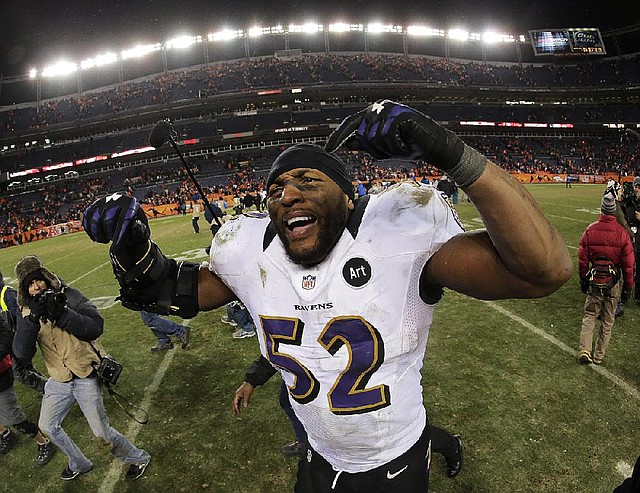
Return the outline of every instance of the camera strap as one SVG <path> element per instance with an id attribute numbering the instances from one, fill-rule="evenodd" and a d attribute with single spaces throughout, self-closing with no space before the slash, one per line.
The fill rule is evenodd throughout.
<path id="1" fill-rule="evenodd" d="M 140 407 L 132 403 L 124 396 L 113 389 L 108 382 L 102 381 L 102 383 L 117 404 L 125 413 L 130 418 L 140 424 L 146 424 L 148 421 L 148 413 Z M 135 414 L 127 409 L 125 405 L 129 406 L 129 408 L 139 411 L 145 416 L 142 420 L 138 419 Z M 102 362 L 103 357 L 90 340 L 89 344 L 100 360 Z"/>
<path id="2" fill-rule="evenodd" d="M 140 424 L 146 424 L 148 421 L 148 413 L 143 409 L 127 400 L 124 396 L 113 389 L 111 387 L 109 384 L 103 382 L 103 383 L 107 390 L 114 400 L 118 405 L 125 413 L 129 417 L 133 420 Z M 144 419 L 138 419 L 134 412 L 129 411 L 125 406 L 125 404 L 131 408 L 138 411 L 144 415 Z"/>

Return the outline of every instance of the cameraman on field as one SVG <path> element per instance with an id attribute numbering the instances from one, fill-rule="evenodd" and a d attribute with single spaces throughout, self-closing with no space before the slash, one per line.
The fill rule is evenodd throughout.
<path id="1" fill-rule="evenodd" d="M 640 304 L 640 273 L 637 267 L 640 256 L 640 240 L 639 236 L 640 232 L 640 175 L 633 178 L 632 190 L 625 189 L 622 199 L 621 204 L 627 222 L 633 233 L 633 241 L 636 267 L 634 271 L 634 297 L 637 304 Z"/>
<path id="2" fill-rule="evenodd" d="M 16 276 L 18 280 L 18 303 L 21 309 L 13 344 L 13 351 L 17 358 L 31 360 L 39 346 L 50 377 L 45 386 L 40 415 L 39 426 L 68 458 L 68 464 L 60 475 L 63 480 L 72 480 L 93 468 L 93 464 L 66 433 L 60 425 L 77 401 L 94 435 L 110 445 L 111 454 L 130 465 L 126 475 L 128 479 L 136 479 L 142 476 L 150 460 L 150 455 L 145 451 L 134 446 L 121 434 L 111 427 L 104 408 L 101 383 L 94 368 L 107 353 L 97 339 L 102 334 L 104 321 L 97 309 L 80 291 L 64 284 L 57 276 L 46 269 L 37 256 L 24 256 L 16 266 Z"/>

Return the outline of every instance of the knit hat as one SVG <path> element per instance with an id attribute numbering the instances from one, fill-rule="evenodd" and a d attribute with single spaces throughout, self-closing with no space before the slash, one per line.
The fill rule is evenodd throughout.
<path id="1" fill-rule="evenodd" d="M 326 151 L 318 146 L 310 144 L 297 144 L 290 147 L 280 154 L 273 163 L 267 179 L 267 190 L 281 174 L 299 168 L 309 168 L 316 169 L 324 173 L 340 186 L 340 187 L 349 198 L 354 199 L 354 191 L 352 182 L 347 172 L 345 164 L 335 155 Z"/>
<path id="2" fill-rule="evenodd" d="M 48 287 L 57 290 L 61 288 L 62 284 L 61 280 L 54 274 L 44 267 L 42 263 L 38 257 L 34 255 L 30 255 L 22 258 L 16 265 L 15 270 L 18 283 L 18 304 L 21 306 L 27 306 L 29 297 L 28 288 L 29 284 L 35 279 L 41 279 L 47 282 Z"/>
<path id="3" fill-rule="evenodd" d="M 610 193 L 608 193 L 603 196 L 601 203 L 601 210 L 602 214 L 606 214 L 613 215 L 616 213 L 616 204 L 615 197 Z"/>

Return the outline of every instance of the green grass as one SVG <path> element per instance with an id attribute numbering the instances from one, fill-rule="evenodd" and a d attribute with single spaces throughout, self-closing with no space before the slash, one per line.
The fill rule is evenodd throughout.
<path id="1" fill-rule="evenodd" d="M 446 479 L 442 457 L 434 457 L 430 492 L 520 492 L 610 492 L 624 478 L 617 468 L 619 463 L 633 464 L 640 451 L 639 409 L 640 367 L 638 363 L 640 307 L 628 303 L 624 317 L 617 319 L 603 368 L 635 389 L 633 394 L 614 384 L 604 373 L 576 364 L 576 354 L 584 300 L 575 277 L 553 295 L 540 300 L 508 300 L 489 304 L 448 291 L 435 314 L 423 372 L 424 397 L 432 422 L 462 435 L 465 443 L 465 468 L 456 480 Z M 158 355 L 148 351 L 156 340 L 137 315 L 117 304 L 101 311 L 107 323 L 102 342 L 125 367 L 116 389 L 138 404 L 148 398 L 149 424 L 136 426 L 107 395 L 104 399 L 112 424 L 152 454 L 153 460 L 144 478 L 130 484 L 123 479 L 125 468 L 116 460 L 117 474 L 109 476 L 113 458 L 92 435 L 78 408 L 73 409 L 63 426 L 96 466 L 92 472 L 68 484 L 58 478 L 67 461 L 60 452 L 45 469 L 31 464 L 36 452 L 33 442 L 22 436 L 16 449 L 0 459 L 0 491 L 23 492 L 157 492 L 292 492 L 297 462 L 280 455 L 280 446 L 293 439 L 292 429 L 278 404 L 279 376 L 255 392 L 249 409 L 236 418 L 230 412 L 230 399 L 259 350 L 255 339 L 232 340 L 230 327 L 219 322 L 223 309 L 200 314 L 192 320 L 191 348 Z M 92 298 L 114 296 L 118 290 L 107 258 L 107 246 L 92 244 L 82 232 L 0 251 L 0 270 L 9 278 L 18 259 L 25 254 L 37 253 L 47 266 Z M 584 228 L 596 218 L 603 186 L 575 185 L 570 189 L 554 184 L 528 187 L 552 222 L 560 229 L 575 259 L 577 243 Z M 210 238 L 207 230 L 195 236 L 189 216 L 152 220 L 153 237 L 167 255 L 184 255 L 195 261 L 205 260 L 204 248 Z M 29 418 L 36 420 L 39 409 L 39 396 L 16 383 L 16 391 Z M 468 228 L 481 227 L 472 204 L 461 203 L 456 207 Z M 169 365 L 155 393 L 150 386 L 163 364 Z M 44 369 L 38 353 L 35 365 Z"/>

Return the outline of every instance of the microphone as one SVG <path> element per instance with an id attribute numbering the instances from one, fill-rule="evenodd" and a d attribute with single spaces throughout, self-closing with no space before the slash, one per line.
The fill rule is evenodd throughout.
<path id="1" fill-rule="evenodd" d="M 187 173 L 200 195 L 205 205 L 210 212 L 218 227 L 222 225 L 219 219 L 215 214 L 207 198 L 198 181 L 191 170 L 179 148 L 173 135 L 177 135 L 169 119 L 165 119 L 156 123 L 149 136 L 149 144 L 156 149 L 160 147 L 168 141 L 172 146 L 178 155 Z"/>
<path id="2" fill-rule="evenodd" d="M 632 129 L 628 128 L 625 129 L 625 134 L 633 140 L 640 141 L 640 133 Z"/>
<path id="3" fill-rule="evenodd" d="M 151 146 L 155 148 L 159 148 L 165 143 L 170 140 L 172 140 L 171 136 L 172 128 L 170 121 L 167 119 L 160 121 L 155 125 L 150 134 L 148 141 Z"/>

